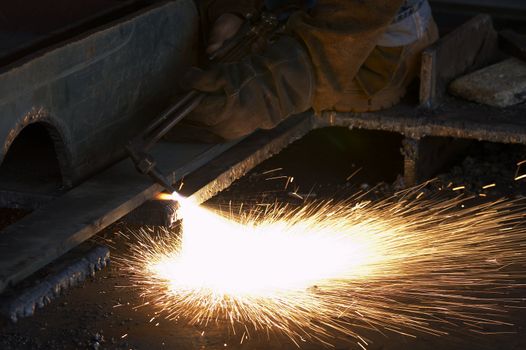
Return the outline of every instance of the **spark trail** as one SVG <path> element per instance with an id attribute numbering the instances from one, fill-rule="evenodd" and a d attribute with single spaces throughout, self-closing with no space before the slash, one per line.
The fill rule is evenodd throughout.
<path id="1" fill-rule="evenodd" d="M 526 262 L 526 229 L 524 223 L 524 203 L 502 200 L 470 206 L 467 198 L 440 200 L 423 197 L 416 192 L 408 192 L 380 202 L 369 202 L 358 196 L 343 202 L 315 202 L 296 209 L 278 205 L 239 216 L 217 212 L 181 199 L 182 234 L 168 230 L 154 233 L 144 230 L 137 232 L 129 254 L 119 259 L 148 302 L 156 306 L 166 317 L 204 326 L 219 320 L 227 320 L 233 329 L 240 329 L 245 333 L 256 331 L 270 331 L 284 334 L 296 343 L 303 339 L 330 344 L 336 335 L 348 337 L 363 348 L 370 342 L 363 336 L 364 331 L 394 332 L 410 336 L 423 334 L 446 335 L 460 325 L 476 333 L 483 333 L 494 327 L 507 326 L 506 308 L 520 305 L 521 300 L 512 297 L 514 289 L 522 287 Z"/>

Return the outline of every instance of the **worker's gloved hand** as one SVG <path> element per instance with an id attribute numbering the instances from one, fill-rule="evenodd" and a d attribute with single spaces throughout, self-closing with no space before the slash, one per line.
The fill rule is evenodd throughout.
<path id="1" fill-rule="evenodd" d="M 207 48 L 206 53 L 210 55 L 222 47 L 225 42 L 235 36 L 243 24 L 245 20 L 236 14 L 230 13 L 225 13 L 218 18 L 213 25 L 210 35 L 209 43 Z"/>
<path id="2" fill-rule="evenodd" d="M 264 51 L 260 54 L 254 54 L 236 63 L 219 64 L 206 71 L 195 69 L 191 70 L 184 80 L 185 87 L 208 93 L 201 105 L 185 119 L 185 125 L 195 135 L 195 131 L 203 130 L 207 133 L 224 140 L 234 139 L 247 135 L 260 128 L 270 130 L 287 117 L 304 111 L 310 108 L 315 87 L 313 69 L 308 55 L 302 45 L 291 37 L 281 36 Z M 204 140 L 213 140 L 213 137 L 205 136 Z"/>

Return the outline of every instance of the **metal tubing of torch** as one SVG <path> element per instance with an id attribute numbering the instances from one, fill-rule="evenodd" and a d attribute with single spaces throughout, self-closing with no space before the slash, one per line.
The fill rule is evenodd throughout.
<path id="1" fill-rule="evenodd" d="M 174 192 L 173 186 L 158 168 L 156 162 L 152 156 L 148 154 L 149 150 L 178 123 L 194 110 L 202 101 L 206 97 L 206 93 L 193 90 L 184 95 L 178 102 L 168 108 L 148 127 L 128 144 L 127 149 L 138 170 L 142 173 L 150 176 L 169 191 Z M 275 15 L 264 14 L 258 17 L 258 21 L 250 26 L 248 30 L 230 40 L 210 57 L 210 61 L 229 62 L 236 61 L 240 59 L 249 52 L 256 41 L 271 35 L 278 27 L 279 23 Z"/>

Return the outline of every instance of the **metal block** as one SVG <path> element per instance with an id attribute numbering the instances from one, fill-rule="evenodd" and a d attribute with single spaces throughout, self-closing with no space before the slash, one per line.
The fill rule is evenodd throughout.
<path id="1" fill-rule="evenodd" d="M 496 107 L 509 107 L 526 101 L 526 63 L 516 58 L 511 58 L 461 77 L 453 81 L 448 89 L 453 94 L 462 98 L 479 103 Z"/>

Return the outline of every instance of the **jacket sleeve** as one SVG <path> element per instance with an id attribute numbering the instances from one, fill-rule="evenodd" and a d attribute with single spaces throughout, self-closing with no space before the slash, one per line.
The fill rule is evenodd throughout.
<path id="1" fill-rule="evenodd" d="M 298 38 L 303 43 L 309 54 L 315 69 L 316 89 L 314 96 L 313 107 L 319 111 L 333 108 L 337 104 L 362 65 L 374 48 L 379 38 L 393 20 L 404 0 L 318 0 L 315 7 L 308 13 L 304 12 L 298 12 L 292 15 L 288 23 L 288 33 Z"/>

